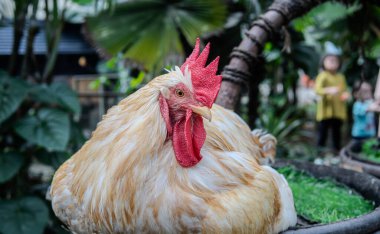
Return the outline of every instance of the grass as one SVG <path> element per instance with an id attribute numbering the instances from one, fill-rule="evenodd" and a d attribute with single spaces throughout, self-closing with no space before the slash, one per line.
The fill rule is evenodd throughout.
<path id="1" fill-rule="evenodd" d="M 364 198 L 349 188 L 332 180 L 324 179 L 318 179 L 307 174 L 292 167 L 285 167 L 278 169 L 278 172 L 285 176 L 293 192 L 294 200 L 297 213 L 310 221 L 321 223 L 330 223 L 355 217 L 368 213 L 374 209 L 374 204 L 370 201 L 365 200 Z"/>
<path id="2" fill-rule="evenodd" d="M 370 139 L 372 140 L 365 141 L 365 142 L 363 145 L 361 155 L 367 159 L 374 162 L 380 163 L 380 156 L 379 143 L 377 139 Z"/>

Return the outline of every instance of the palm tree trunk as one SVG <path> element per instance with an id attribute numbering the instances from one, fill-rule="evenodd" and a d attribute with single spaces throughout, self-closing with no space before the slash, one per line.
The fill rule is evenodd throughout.
<path id="1" fill-rule="evenodd" d="M 239 46 L 234 49 L 231 54 L 231 59 L 228 65 L 224 67 L 222 74 L 223 76 L 223 80 L 219 94 L 216 103 L 217 103 L 229 109 L 234 109 L 239 98 L 242 85 L 254 84 L 258 85 L 259 82 L 253 82 L 249 80 L 259 80 L 260 72 L 257 72 L 259 66 L 259 57 L 266 42 L 272 39 L 275 34 L 284 26 L 293 19 L 306 13 L 314 7 L 328 0 L 275 0 L 265 13 L 252 23 L 251 28 L 246 32 L 246 36 L 242 41 Z M 257 90 L 255 87 L 252 89 Z"/>

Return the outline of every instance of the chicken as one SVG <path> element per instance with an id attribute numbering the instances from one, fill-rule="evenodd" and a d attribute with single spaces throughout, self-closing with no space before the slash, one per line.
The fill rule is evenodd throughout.
<path id="1" fill-rule="evenodd" d="M 54 213 L 75 233 L 255 233 L 277 233 L 297 223 L 292 194 L 284 177 L 268 166 L 259 165 L 260 158 L 274 156 L 275 140 L 271 135 L 258 131 L 251 132 L 249 128 L 241 118 L 233 112 L 213 103 L 220 88 L 221 76 L 216 74 L 218 63 L 218 57 L 205 68 L 209 50 L 209 43 L 199 56 L 199 39 L 197 41 L 194 51 L 181 67 L 154 79 L 145 86 L 110 109 L 84 146 L 58 169 L 53 179 L 50 193 Z"/>

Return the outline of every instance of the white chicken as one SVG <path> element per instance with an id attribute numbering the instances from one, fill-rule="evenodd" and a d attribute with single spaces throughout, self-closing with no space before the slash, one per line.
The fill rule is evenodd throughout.
<path id="1" fill-rule="evenodd" d="M 194 51 L 181 67 L 154 79 L 145 86 L 110 109 L 84 146 L 58 169 L 54 177 L 50 191 L 54 213 L 75 233 L 246 233 L 277 233 L 295 224 L 297 219 L 292 194 L 285 179 L 270 167 L 259 165 L 260 158 L 274 156 L 275 150 L 275 140 L 271 135 L 256 131 L 252 132 L 242 119 L 236 114 L 213 103 L 220 88 L 221 76 L 215 75 L 218 64 L 218 58 L 205 67 L 209 51 L 209 44 L 199 56 L 199 39 Z"/>

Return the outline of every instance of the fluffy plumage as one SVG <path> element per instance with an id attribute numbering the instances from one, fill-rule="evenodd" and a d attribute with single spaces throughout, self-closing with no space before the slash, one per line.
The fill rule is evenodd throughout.
<path id="1" fill-rule="evenodd" d="M 258 131 L 251 132 L 248 126 L 234 113 L 214 104 L 211 110 L 212 121 L 203 121 L 206 137 L 200 149 L 201 160 L 189 167 L 183 167 L 176 156 L 172 134 L 169 128 L 183 119 L 186 113 L 172 113 L 170 109 L 183 108 L 183 105 L 177 106 L 171 102 L 171 90 L 179 85 L 186 85 L 189 74 L 178 69 L 156 78 L 109 110 L 97 127 L 92 136 L 81 149 L 59 168 L 54 177 L 51 189 L 52 207 L 57 216 L 75 233 L 198 233 L 276 233 L 296 223 L 296 216 L 291 192 L 284 178 L 268 166 L 260 166 L 259 159 L 274 156 L 275 140 L 272 136 Z M 163 110 L 159 100 L 167 102 L 168 111 Z M 190 102 L 197 102 L 190 98 Z M 193 113 L 196 118 L 201 117 Z"/>

